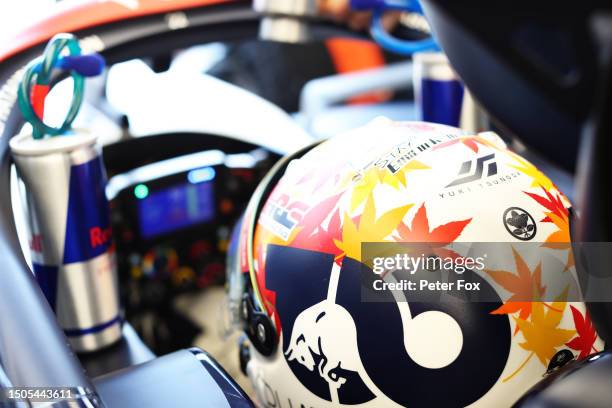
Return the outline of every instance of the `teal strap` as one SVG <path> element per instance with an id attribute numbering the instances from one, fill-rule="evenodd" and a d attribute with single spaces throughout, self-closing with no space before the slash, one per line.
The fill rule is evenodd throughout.
<path id="1" fill-rule="evenodd" d="M 33 125 L 33 138 L 40 139 L 46 135 L 55 136 L 66 133 L 69 129 L 79 110 L 82 103 L 84 87 L 84 77 L 74 70 L 70 71 L 73 81 L 73 95 L 70 107 L 64 120 L 60 127 L 49 126 L 35 113 L 32 102 L 33 95 L 32 91 L 34 87 L 47 87 L 47 92 L 50 85 L 53 69 L 58 65 L 62 52 L 66 48 L 71 56 L 77 56 L 81 54 L 81 49 L 76 38 L 70 34 L 57 34 L 46 47 L 43 55 L 30 62 L 27 67 L 18 90 L 18 104 L 25 120 Z M 45 91 L 40 100 L 35 102 L 44 104 Z"/>

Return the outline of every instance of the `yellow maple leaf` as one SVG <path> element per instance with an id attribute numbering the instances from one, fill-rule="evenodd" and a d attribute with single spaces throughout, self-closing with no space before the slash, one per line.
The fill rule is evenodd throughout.
<path id="1" fill-rule="evenodd" d="M 543 302 L 533 302 L 531 316 L 529 320 L 525 320 L 518 318 L 514 318 L 516 323 L 524 337 L 525 341 L 519 344 L 523 349 L 531 352 L 519 367 L 510 375 L 502 380 L 506 382 L 516 375 L 523 368 L 533 355 L 536 355 L 540 362 L 546 367 L 551 359 L 556 353 L 559 347 L 564 346 L 577 332 L 571 329 L 560 329 L 558 326 L 563 316 L 566 305 L 565 299 L 567 299 L 567 288 L 553 303 L 552 305 L 548 305 Z"/>
<path id="2" fill-rule="evenodd" d="M 412 160 L 404 166 L 397 172 L 393 174 L 386 170 L 384 170 L 383 176 L 381 180 L 382 183 L 390 186 L 396 189 L 407 186 L 407 173 L 417 170 L 425 170 L 431 168 L 418 160 Z"/>
<path id="3" fill-rule="evenodd" d="M 529 162 L 521 157 L 515 154 L 516 153 L 509 152 L 514 159 L 519 163 L 515 164 L 510 164 L 510 166 L 518 170 L 524 174 L 532 178 L 532 187 L 542 186 L 544 189 L 549 190 L 553 187 L 552 181 L 542 173 L 539 169 Z"/>
<path id="4" fill-rule="evenodd" d="M 565 309 L 565 302 L 553 303 L 552 308 L 545 310 L 542 302 L 534 302 L 532 309 L 532 316 L 530 321 L 515 318 L 516 323 L 525 338 L 525 342 L 519 344 L 522 348 L 535 354 L 543 365 L 547 366 L 550 360 L 557 351 L 558 347 L 562 346 L 572 338 L 575 334 L 575 330 L 561 329 L 557 327 L 563 315 L 563 313 L 553 309 Z"/>
<path id="5" fill-rule="evenodd" d="M 413 204 L 410 204 L 392 209 L 383 214 L 378 218 L 376 218 L 376 210 L 373 195 L 369 194 L 367 198 L 363 212 L 357 222 L 354 222 L 352 218 L 345 213 L 342 228 L 342 241 L 334 239 L 335 245 L 343 252 L 336 257 L 337 260 L 345 255 L 361 262 L 361 246 L 362 242 L 381 242 L 395 230 Z"/>
<path id="6" fill-rule="evenodd" d="M 353 189 L 351 200 L 351 211 L 353 211 L 366 200 L 368 196 L 378 184 L 384 184 L 397 189 L 407 186 L 407 173 L 417 170 L 421 170 L 430 169 L 430 167 L 417 160 L 412 160 L 394 174 L 384 168 L 372 167 L 365 171 L 363 177 Z"/>
<path id="7" fill-rule="evenodd" d="M 360 204 L 364 202 L 373 191 L 376 186 L 380 183 L 380 178 L 378 174 L 378 168 L 374 168 L 368 169 L 363 175 L 361 180 L 357 183 L 353 189 L 351 197 L 351 204 L 350 208 L 353 212 Z"/>

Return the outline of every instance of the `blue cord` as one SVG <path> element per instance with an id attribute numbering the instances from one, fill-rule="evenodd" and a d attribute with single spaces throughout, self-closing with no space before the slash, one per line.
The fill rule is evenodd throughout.
<path id="1" fill-rule="evenodd" d="M 423 14 L 422 9 L 418 0 L 351 0 L 350 5 L 352 9 L 362 11 L 377 10 L 375 9 L 386 10 L 392 10 L 411 11 L 416 13 Z"/>
<path id="2" fill-rule="evenodd" d="M 403 55 L 411 55 L 417 52 L 430 51 L 439 51 L 440 49 L 433 37 L 417 41 L 412 41 L 400 40 L 390 35 L 384 28 L 382 24 L 382 17 L 385 12 L 391 10 L 409 11 L 414 13 L 423 14 L 422 8 L 418 0 L 351 0 L 350 4 L 352 9 L 366 11 L 373 10 L 370 33 L 372 37 L 380 46 L 389 51 Z"/>
<path id="3" fill-rule="evenodd" d="M 372 37 L 380 46 L 389 51 L 403 55 L 411 55 L 418 52 L 429 51 L 439 51 L 440 49 L 433 37 L 430 37 L 422 40 L 414 41 L 410 41 L 400 40 L 390 35 L 385 29 L 382 24 L 382 17 L 384 13 L 384 9 L 376 9 L 373 11 L 372 22 L 370 32 Z"/>

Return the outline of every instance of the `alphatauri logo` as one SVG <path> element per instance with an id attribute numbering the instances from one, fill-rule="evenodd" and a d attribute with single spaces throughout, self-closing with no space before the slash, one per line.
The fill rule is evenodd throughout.
<path id="1" fill-rule="evenodd" d="M 445 187 L 451 187 L 479 180 L 486 177 L 492 176 L 497 174 L 497 165 L 495 159 L 495 154 L 491 152 L 491 154 L 467 161 L 462 164 L 458 174 L 458 178 Z"/>
<path id="2" fill-rule="evenodd" d="M 507 315 L 492 315 L 490 309 L 503 304 L 494 287 L 475 272 L 468 270 L 461 276 L 481 285 L 481 295 L 495 300 L 486 307 L 451 296 L 443 302 L 425 302 L 416 298 L 413 292 L 380 292 L 377 302 L 363 302 L 364 278 L 375 274 L 359 261 L 346 257 L 339 266 L 331 254 L 278 245 L 269 244 L 267 250 L 265 283 L 267 289 L 275 292 L 275 307 L 282 330 L 282 351 L 286 362 L 295 377 L 311 394 L 330 403 L 315 406 L 358 405 L 374 400 L 373 405 L 387 407 L 389 399 L 402 406 L 413 406 L 416 400 L 423 406 L 467 406 L 477 401 L 493 387 L 507 363 L 510 349 L 510 321 Z M 470 387 L 451 386 L 439 393 L 440 384 L 450 384 L 463 376 L 470 379 Z M 420 271 L 416 279 L 432 275 L 427 271 Z M 486 348 L 488 358 L 482 359 L 482 353 Z M 309 404 L 287 406 L 314 406 Z"/>

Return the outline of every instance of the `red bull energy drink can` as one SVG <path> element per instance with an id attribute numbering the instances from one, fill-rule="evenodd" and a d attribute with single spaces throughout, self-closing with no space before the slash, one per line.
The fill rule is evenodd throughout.
<path id="1" fill-rule="evenodd" d="M 105 194 L 106 178 L 96 136 L 84 130 L 73 130 L 65 135 L 41 139 L 34 139 L 31 132 L 25 129 L 10 140 L 10 146 L 18 173 L 25 185 L 30 230 L 29 243 L 31 248 L 33 269 L 38 281 L 73 349 L 78 352 L 94 351 L 116 342 L 121 336 L 121 322 L 117 275 L 109 216 L 109 207 Z"/>
<path id="2" fill-rule="evenodd" d="M 420 120 L 459 127 L 460 121 L 464 92 L 463 84 L 452 68 L 445 54 L 441 52 L 421 52 L 413 54 L 413 79 L 415 98 L 420 116 Z"/>

